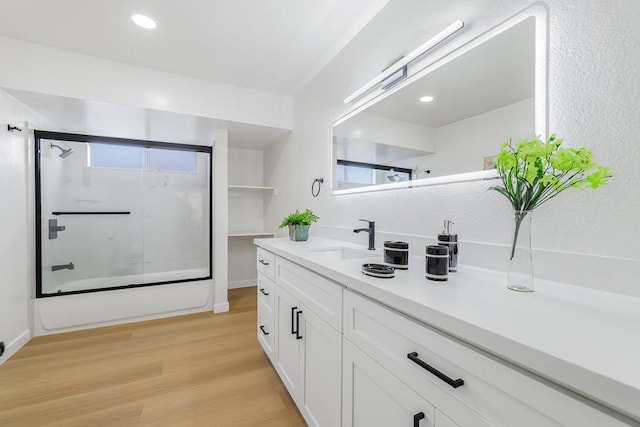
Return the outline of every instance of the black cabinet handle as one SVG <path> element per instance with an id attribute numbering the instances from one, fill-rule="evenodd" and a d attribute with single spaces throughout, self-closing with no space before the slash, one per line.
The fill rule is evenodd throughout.
<path id="1" fill-rule="evenodd" d="M 302 313 L 302 311 L 300 310 L 296 312 L 296 339 L 300 340 L 300 339 L 304 338 L 299 334 L 300 324 L 300 316 Z"/>
<path id="2" fill-rule="evenodd" d="M 269 263 L 261 259 L 260 258 L 259 262 L 264 265 L 267 266 L 269 265 Z"/>
<path id="3" fill-rule="evenodd" d="M 295 318 L 295 311 L 296 311 L 298 307 L 292 307 L 291 310 L 291 334 L 293 334 L 297 335 L 297 332 L 295 328 L 295 322 L 294 324 Z"/>
<path id="4" fill-rule="evenodd" d="M 265 331 L 264 326 L 260 325 L 262 326 L 259 327 L 262 332 L 265 336 L 270 334 L 268 333 L 270 332 Z"/>
<path id="5" fill-rule="evenodd" d="M 444 374 L 420 359 L 418 357 L 418 352 L 413 352 L 406 355 L 410 360 L 420 366 L 434 375 L 452 387 L 457 388 L 463 385 L 464 381 L 461 379 L 453 379 Z"/>
<path id="6" fill-rule="evenodd" d="M 416 414 L 415 414 L 413 418 L 413 427 L 419 427 L 420 421 L 425 418 L 425 416 L 424 412 L 420 412 Z"/>
<path id="7" fill-rule="evenodd" d="M 266 296 L 270 295 L 269 293 L 265 292 L 264 288 L 260 288 L 260 292 L 264 295 Z"/>

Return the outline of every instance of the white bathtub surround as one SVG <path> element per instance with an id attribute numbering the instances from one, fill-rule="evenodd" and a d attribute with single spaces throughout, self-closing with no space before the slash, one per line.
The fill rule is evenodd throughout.
<path id="1" fill-rule="evenodd" d="M 286 239 L 255 240 L 260 247 L 322 275 L 354 292 L 368 297 L 536 375 L 640 421 L 640 372 L 635 368 L 640 357 L 640 346 L 637 339 L 640 334 L 640 299 L 543 280 L 538 281 L 535 294 L 523 294 L 509 291 L 504 285 L 507 274 L 461 264 L 457 273 L 452 273 L 446 283 L 429 282 L 424 277 L 424 257 L 411 257 L 408 271 L 396 271 L 395 279 L 375 279 L 361 274 L 361 264 L 365 262 L 381 262 L 383 253 L 379 250 L 369 258 L 345 260 L 332 259 L 317 250 L 329 247 L 348 247 L 362 250 L 367 247 L 329 239 L 315 237 L 306 242 L 292 242 Z"/>

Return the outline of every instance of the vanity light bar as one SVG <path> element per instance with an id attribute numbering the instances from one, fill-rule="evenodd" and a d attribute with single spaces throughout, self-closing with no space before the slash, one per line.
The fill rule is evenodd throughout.
<path id="1" fill-rule="evenodd" d="M 344 103 L 349 104 L 362 96 L 386 79 L 414 61 L 431 49 L 464 27 L 464 21 L 457 20 L 423 44 L 389 67 L 375 78 L 366 84 L 344 100 Z"/>

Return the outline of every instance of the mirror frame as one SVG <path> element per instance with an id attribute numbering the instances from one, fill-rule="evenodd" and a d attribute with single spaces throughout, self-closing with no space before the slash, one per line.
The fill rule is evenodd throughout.
<path id="1" fill-rule="evenodd" d="M 356 103 L 356 107 L 332 123 L 329 148 L 331 161 L 330 172 L 332 195 L 340 195 L 445 184 L 497 179 L 498 175 L 495 169 L 471 172 L 393 183 L 338 190 L 336 188 L 336 155 L 333 145 L 333 128 L 378 102 L 393 94 L 487 41 L 511 27 L 531 17 L 535 18 L 535 48 L 534 127 L 536 135 L 546 140 L 548 131 L 548 9 L 544 3 L 536 3 L 502 22 L 463 45 L 437 58 L 424 60 L 424 64 L 417 64 L 420 68 L 409 75 L 405 81 L 387 91 L 376 90 Z"/>

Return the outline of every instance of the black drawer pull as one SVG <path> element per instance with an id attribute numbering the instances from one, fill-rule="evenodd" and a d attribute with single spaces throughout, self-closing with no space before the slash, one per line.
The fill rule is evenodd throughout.
<path id="1" fill-rule="evenodd" d="M 458 388 L 464 384 L 464 381 L 461 379 L 456 379 L 454 380 L 418 358 L 418 352 L 412 352 L 406 356 L 413 362 L 417 364 L 454 388 Z"/>
<path id="2" fill-rule="evenodd" d="M 265 336 L 270 334 L 268 333 L 270 332 L 265 331 L 264 326 L 261 326 L 259 327 L 262 332 Z"/>
<path id="3" fill-rule="evenodd" d="M 265 289 L 264 288 L 260 288 L 260 292 L 264 295 L 266 296 L 270 295 L 269 293 L 265 292 Z"/>
<path id="4" fill-rule="evenodd" d="M 295 328 L 295 311 L 296 311 L 298 307 L 292 307 L 291 310 L 291 334 L 297 335 L 297 332 Z"/>
<path id="5" fill-rule="evenodd" d="M 269 265 L 269 263 L 261 259 L 260 258 L 259 262 L 264 265 L 267 266 Z"/>
<path id="6" fill-rule="evenodd" d="M 416 414 L 415 414 L 413 418 L 413 427 L 419 427 L 420 421 L 425 418 L 425 416 L 424 412 L 420 412 Z"/>
<path id="7" fill-rule="evenodd" d="M 296 312 L 296 339 L 299 340 L 303 338 L 299 333 L 300 325 L 300 316 L 302 313 L 302 311 L 300 310 Z"/>

